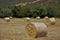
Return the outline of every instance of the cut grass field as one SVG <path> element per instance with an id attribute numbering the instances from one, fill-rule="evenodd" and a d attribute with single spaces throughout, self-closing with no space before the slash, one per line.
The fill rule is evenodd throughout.
<path id="1" fill-rule="evenodd" d="M 35 38 L 29 38 L 26 32 L 25 31 L 25 26 L 30 22 L 45 22 L 44 19 L 38 19 L 40 20 L 34 19 L 30 19 L 32 20 L 28 22 L 24 19 L 19 18 L 21 19 L 17 18 L 10 19 L 12 20 L 9 22 L 4 21 L 6 20 L 0 18 L 0 40 L 60 40 L 60 19 L 58 18 L 56 18 L 56 24 L 54 25 L 49 25 L 48 30 L 48 32 L 47 37 L 43 37 Z"/>

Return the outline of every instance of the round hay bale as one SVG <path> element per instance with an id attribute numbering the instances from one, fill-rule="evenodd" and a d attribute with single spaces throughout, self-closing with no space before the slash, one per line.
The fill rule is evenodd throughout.
<path id="1" fill-rule="evenodd" d="M 36 16 L 36 19 L 40 19 L 39 15 L 37 18 Z"/>
<path id="2" fill-rule="evenodd" d="M 55 18 L 49 18 L 52 25 L 56 24 L 55 23 Z"/>
<path id="3" fill-rule="evenodd" d="M 12 17 L 8 17 L 11 19 L 12 19 Z"/>
<path id="4" fill-rule="evenodd" d="M 43 17 L 46 19 L 48 19 L 48 16 L 45 16 L 47 17 Z"/>
<path id="5" fill-rule="evenodd" d="M 7 18 L 4 18 L 6 22 L 10 22 L 10 18 L 9 17 L 5 17 Z"/>
<path id="6" fill-rule="evenodd" d="M 30 18 L 28 17 L 24 18 L 28 21 L 30 21 Z"/>
<path id="7" fill-rule="evenodd" d="M 35 37 L 42 37 L 47 36 L 47 27 L 44 23 L 36 22 L 30 22 L 32 23 L 28 23 L 25 29 L 26 33 L 30 36 L 29 37 L 37 38 Z"/>
<path id="8" fill-rule="evenodd" d="M 46 21 L 46 23 L 48 26 L 56 24 L 55 23 L 55 18 L 48 18 L 44 20 Z"/>

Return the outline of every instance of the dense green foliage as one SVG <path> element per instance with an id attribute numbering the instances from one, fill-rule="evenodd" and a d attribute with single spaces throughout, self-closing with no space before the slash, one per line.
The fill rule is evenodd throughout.
<path id="1" fill-rule="evenodd" d="M 0 17 L 3 17 L 1 18 L 6 17 L 13 16 L 13 14 L 11 10 L 12 9 L 6 8 L 0 8 Z"/>
<path id="2" fill-rule="evenodd" d="M 5 17 L 10 17 L 10 16 L 18 18 L 30 17 L 34 18 L 38 16 L 40 16 L 42 18 L 46 16 L 51 17 L 60 17 L 60 6 L 59 5 L 55 6 L 52 5 L 46 6 L 34 5 L 30 7 L 26 7 L 16 6 L 4 8 L 0 8 L 0 18 Z"/>

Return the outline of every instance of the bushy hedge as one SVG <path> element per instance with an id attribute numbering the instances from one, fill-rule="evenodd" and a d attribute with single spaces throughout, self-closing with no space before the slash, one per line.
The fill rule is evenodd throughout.
<path id="1" fill-rule="evenodd" d="M 34 18 L 38 16 L 40 16 L 42 18 L 46 16 L 51 17 L 60 17 L 60 7 L 58 6 L 42 6 L 36 5 L 38 6 L 34 5 L 30 7 L 26 7 L 16 6 L 5 8 L 0 8 L 0 18 L 5 17 L 9 17 L 10 16 L 18 18 L 30 17 Z"/>
<path id="2" fill-rule="evenodd" d="M 1 8 L 0 11 L 0 16 L 1 18 L 6 17 L 13 16 L 13 14 L 11 10 L 12 9 L 7 8 L 9 9 L 5 8 Z"/>

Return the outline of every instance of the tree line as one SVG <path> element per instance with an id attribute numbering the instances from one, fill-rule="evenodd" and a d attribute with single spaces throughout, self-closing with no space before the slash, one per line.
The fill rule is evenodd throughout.
<path id="1" fill-rule="evenodd" d="M 44 16 L 53 17 L 60 17 L 60 7 L 58 5 L 57 7 L 53 6 L 39 6 L 41 5 L 38 6 L 34 5 L 30 7 L 27 7 L 15 6 L 4 8 L 0 8 L 0 18 L 8 17 L 12 16 L 10 17 L 21 18 L 27 17 L 34 18 L 38 16 L 40 16 L 42 18 L 46 17 Z"/>

